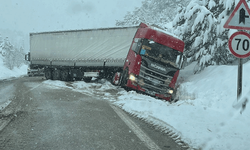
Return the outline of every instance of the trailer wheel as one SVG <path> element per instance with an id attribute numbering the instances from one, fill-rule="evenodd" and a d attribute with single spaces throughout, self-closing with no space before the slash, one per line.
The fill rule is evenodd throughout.
<path id="1" fill-rule="evenodd" d="M 54 70 L 52 73 L 53 80 L 60 80 L 61 79 L 60 75 L 61 71 L 59 70 Z"/>
<path id="2" fill-rule="evenodd" d="M 68 81 L 69 79 L 69 74 L 68 70 L 62 70 L 61 73 L 61 80 L 64 81 Z"/>
<path id="3" fill-rule="evenodd" d="M 45 72 L 45 78 L 48 80 L 52 79 L 52 74 L 50 69 L 46 69 Z"/>
<path id="4" fill-rule="evenodd" d="M 89 83 L 92 79 L 92 77 L 84 77 L 83 80 L 84 82 Z"/>

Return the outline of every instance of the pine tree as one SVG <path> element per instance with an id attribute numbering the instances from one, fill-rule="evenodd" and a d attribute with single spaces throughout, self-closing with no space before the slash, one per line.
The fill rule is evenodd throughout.
<path id="1" fill-rule="evenodd" d="M 214 50 L 213 52 L 214 47 L 212 46 L 213 44 L 215 39 L 212 37 L 215 37 L 216 33 L 215 34 L 216 24 L 217 20 L 216 19 L 212 12 L 207 9 L 206 7 L 201 5 L 201 2 L 197 1 L 192 1 L 189 5 L 178 14 L 173 22 L 173 25 L 175 29 L 175 33 L 184 40 L 185 44 L 185 56 L 189 59 L 187 60 L 191 62 L 195 61 L 198 61 L 196 71 L 202 70 L 204 68 L 209 65 L 213 64 L 213 59 L 212 61 Z"/>
<path id="2" fill-rule="evenodd" d="M 13 46 L 9 41 L 8 37 L 6 37 L 1 45 L 2 50 L 2 54 L 4 57 L 4 62 L 6 66 L 10 69 L 13 69 L 14 67 L 14 59 L 15 61 L 14 56 L 14 48 Z"/>
<path id="3" fill-rule="evenodd" d="M 20 67 L 24 64 L 25 64 L 24 55 L 25 57 L 25 55 L 23 47 L 19 47 L 21 48 L 15 48 L 14 59 L 14 66 L 19 68 Z"/>
<path id="4" fill-rule="evenodd" d="M 209 0 L 207 3 L 207 8 L 208 6 L 213 13 L 214 13 L 217 18 L 218 21 L 217 24 L 216 32 L 217 34 L 215 38 L 217 38 L 217 41 L 214 48 L 216 49 L 213 58 L 217 65 L 223 64 L 223 65 L 232 63 L 236 58 L 230 53 L 227 45 L 228 43 L 228 35 L 229 29 L 222 28 L 232 11 L 233 11 L 235 4 L 234 2 L 229 0 L 225 1 L 217 0 Z M 211 5 L 211 3 L 214 3 L 214 5 Z"/>
<path id="5" fill-rule="evenodd" d="M 187 7 L 182 10 L 173 23 L 176 30 L 175 31 L 176 34 L 182 37 L 186 45 L 185 50 L 185 54 L 188 58 L 189 62 L 197 61 L 197 64 L 194 70 L 195 73 L 201 71 L 207 66 L 217 64 L 217 65 L 224 64 L 230 64 L 237 59 L 229 52 L 227 44 L 228 44 L 229 32 L 231 30 L 223 28 L 223 26 L 235 7 L 235 2 L 231 0 L 198 0 L 196 1 L 192 1 Z M 204 18 L 205 19 L 201 19 L 201 13 L 205 13 Z M 199 22 L 197 25 L 197 19 Z"/>

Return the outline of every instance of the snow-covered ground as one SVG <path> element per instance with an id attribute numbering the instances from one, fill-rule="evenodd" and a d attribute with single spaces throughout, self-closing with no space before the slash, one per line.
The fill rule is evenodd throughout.
<path id="1" fill-rule="evenodd" d="M 0 76 L 0 80 L 13 78 L 14 77 L 19 77 L 27 74 L 27 70 L 28 66 L 27 65 L 23 65 L 23 66 L 19 68 L 15 68 L 12 70 L 11 70 L 4 66 L 3 58 L 1 54 L 0 57 L 0 69 L 1 71 Z"/>
<path id="2" fill-rule="evenodd" d="M 179 101 L 175 103 L 171 103 L 153 98 L 145 95 L 139 94 L 133 91 L 128 92 L 112 85 L 108 82 L 98 83 L 91 83 L 79 82 L 67 83 L 59 81 L 44 81 L 43 84 L 49 88 L 70 88 L 75 91 L 81 92 L 85 94 L 98 96 L 103 99 L 109 101 L 126 111 L 155 125 L 164 132 L 169 133 L 177 142 L 181 143 L 183 141 L 195 148 L 209 149 L 232 150 L 238 149 L 243 150 L 249 149 L 250 145 L 249 139 L 250 129 L 250 114 L 249 103 L 243 111 L 241 105 L 245 100 L 250 98 L 250 82 L 248 72 L 250 69 L 250 61 L 243 65 L 243 97 L 237 102 L 237 66 L 212 66 L 207 68 L 199 74 L 193 75 L 192 70 L 193 66 L 191 65 L 182 70 L 179 78 L 180 86 Z M 26 68 L 24 67 L 17 71 L 13 71 L 13 76 L 18 76 L 21 74 L 26 74 Z M 1 73 L 0 79 L 9 78 L 9 76 L 5 76 Z M 0 64 L 0 69 L 5 69 Z"/>
<path id="3" fill-rule="evenodd" d="M 119 97 L 115 103 L 123 109 L 128 112 L 146 120 L 156 125 L 160 124 L 163 128 L 167 128 L 166 132 L 176 133 L 172 137 L 176 137 L 176 140 L 182 140 L 195 148 L 209 149 L 232 150 L 241 149 L 248 150 L 250 146 L 249 138 L 250 140 L 250 110 L 248 105 L 244 111 L 241 108 L 243 101 L 250 98 L 250 77 L 248 74 L 248 70 L 250 70 L 250 61 L 243 66 L 243 97 L 237 102 L 237 66 L 212 66 L 207 68 L 199 74 L 193 76 L 193 64 L 181 71 L 179 81 L 181 83 L 179 96 L 180 100 L 177 102 L 172 104 L 154 99 L 146 96 L 137 94 L 133 92 L 125 92 Z"/>
<path id="4" fill-rule="evenodd" d="M 1 69 L 0 76 L 0 80 L 7 79 L 16 78 L 24 75 L 27 74 L 27 65 L 23 65 L 23 66 L 19 68 L 15 68 L 12 70 L 9 69 L 4 66 L 3 59 L 2 55 L 0 55 L 0 71 Z M 16 87 L 10 86 L 6 86 L 8 87 L 1 87 L 0 96 L 1 94 L 0 101 L 0 110 L 1 110 L 10 104 L 12 102 L 9 100 L 13 95 L 13 93 L 8 92 L 11 91 L 15 91 L 12 89 Z M 11 89 L 13 90 L 8 90 Z M 7 93 L 9 94 L 6 94 Z"/>

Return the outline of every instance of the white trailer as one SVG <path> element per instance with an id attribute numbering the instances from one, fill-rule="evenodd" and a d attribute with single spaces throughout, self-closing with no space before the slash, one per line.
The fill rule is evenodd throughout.
<path id="1" fill-rule="evenodd" d="M 48 79 L 58 79 L 67 80 L 70 78 L 66 77 L 68 71 L 72 78 L 76 78 L 80 79 L 84 77 L 88 80 L 92 77 L 98 77 L 101 73 L 106 76 L 110 76 L 109 75 L 110 70 L 115 71 L 122 69 L 133 39 L 138 27 L 125 27 L 121 28 L 109 28 L 97 29 L 85 30 L 63 31 L 53 32 L 31 33 L 30 36 L 30 64 L 31 68 L 45 68 L 45 77 Z M 99 70 L 101 68 L 103 72 L 95 72 L 92 70 Z"/>

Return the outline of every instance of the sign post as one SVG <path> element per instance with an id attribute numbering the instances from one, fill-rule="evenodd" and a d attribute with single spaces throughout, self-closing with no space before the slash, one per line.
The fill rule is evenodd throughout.
<path id="1" fill-rule="evenodd" d="M 243 69 L 242 64 L 242 60 L 243 59 L 239 58 L 238 71 L 238 78 L 237 93 L 237 99 L 239 99 L 242 93 L 242 67 Z"/>
<path id="2" fill-rule="evenodd" d="M 237 98 L 239 99 L 242 93 L 242 67 L 243 69 L 242 63 L 242 59 L 250 56 L 250 36 L 248 33 L 240 31 L 233 34 L 229 39 L 228 46 L 229 44 L 229 49 L 233 55 L 239 58 L 238 71 L 238 77 L 237 94 Z M 240 0 L 240 1 L 237 5 L 232 13 L 229 17 L 229 19 L 228 19 L 223 27 L 225 28 L 243 30 L 250 30 L 250 10 L 245 0 Z"/>
<path id="3" fill-rule="evenodd" d="M 250 56 L 250 35 L 248 33 L 244 32 L 240 31 L 242 32 L 237 32 L 232 35 L 229 39 L 228 46 L 229 44 L 229 49 L 233 55 L 239 58 L 238 71 L 238 79 L 237 94 L 237 98 L 239 98 L 241 96 L 242 92 L 242 58 L 246 58 Z"/>

